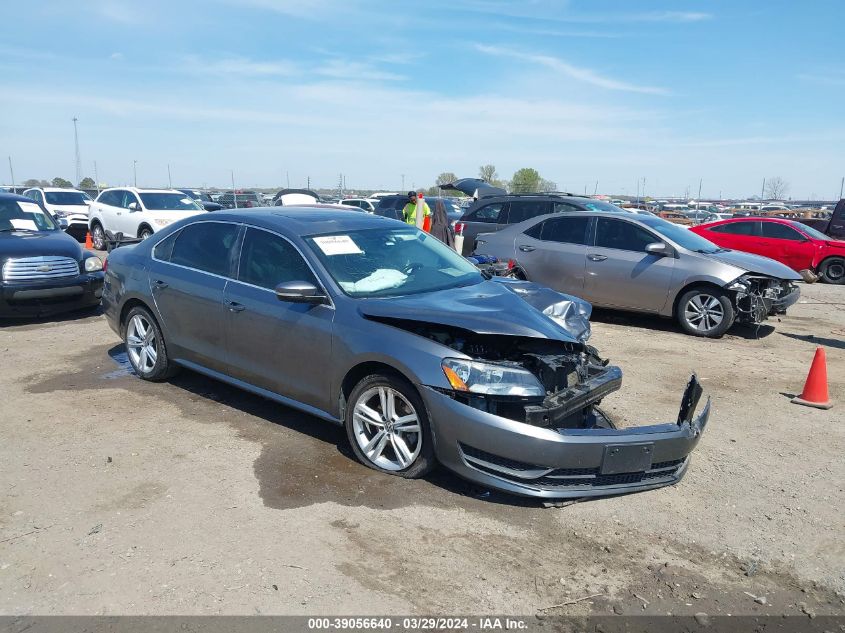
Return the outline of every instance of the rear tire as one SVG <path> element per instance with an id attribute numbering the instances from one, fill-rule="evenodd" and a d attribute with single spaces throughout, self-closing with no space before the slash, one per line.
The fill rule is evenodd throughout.
<path id="1" fill-rule="evenodd" d="M 146 308 L 141 306 L 136 306 L 128 313 L 124 330 L 124 341 L 129 360 L 136 374 L 142 379 L 155 382 L 167 379 L 176 373 L 178 367 L 169 360 L 164 339 L 156 320 Z"/>
<path id="2" fill-rule="evenodd" d="M 417 392 L 409 382 L 396 376 L 381 374 L 373 374 L 362 379 L 355 387 L 349 397 L 345 415 L 345 426 L 350 444 L 357 459 L 369 468 L 405 478 L 419 478 L 430 472 L 436 465 L 432 437 L 425 407 Z"/>
<path id="3" fill-rule="evenodd" d="M 683 294 L 678 302 L 676 316 L 680 325 L 685 332 L 695 336 L 715 338 L 721 337 L 733 324 L 735 319 L 735 312 L 732 297 L 726 292 L 720 289 L 705 287 L 691 289 Z"/>
<path id="4" fill-rule="evenodd" d="M 826 283 L 840 285 L 845 283 L 845 258 L 837 257 L 832 257 L 823 261 L 819 268 L 819 275 L 822 281 Z"/>

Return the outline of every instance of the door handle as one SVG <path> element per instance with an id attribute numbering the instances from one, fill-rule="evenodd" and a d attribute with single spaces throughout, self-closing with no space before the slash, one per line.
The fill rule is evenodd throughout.
<path id="1" fill-rule="evenodd" d="M 230 312 L 240 312 L 245 310 L 245 306 L 239 303 L 227 300 L 225 302 Z"/>
<path id="2" fill-rule="evenodd" d="M 519 245 L 519 250 L 523 252 L 531 252 L 535 250 L 535 247 L 526 245 L 521 245 L 520 247 Z"/>
<path id="3" fill-rule="evenodd" d="M 597 262 L 603 261 L 607 259 L 607 256 L 596 254 L 589 254 L 588 256 L 587 254 L 588 259 L 592 261 Z"/>
<path id="4" fill-rule="evenodd" d="M 154 284 L 156 288 L 161 289 L 167 288 L 170 285 L 166 282 L 161 280 L 155 280 Z"/>

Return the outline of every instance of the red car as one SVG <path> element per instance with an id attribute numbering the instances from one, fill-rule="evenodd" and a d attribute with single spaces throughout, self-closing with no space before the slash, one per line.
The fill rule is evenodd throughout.
<path id="1" fill-rule="evenodd" d="M 691 227 L 690 230 L 721 247 L 765 256 L 778 261 L 797 271 L 808 269 L 819 275 L 822 281 L 833 284 L 845 284 L 845 241 L 833 240 L 828 236 L 799 222 L 787 219 L 763 217 L 748 217 L 724 220 Z"/>

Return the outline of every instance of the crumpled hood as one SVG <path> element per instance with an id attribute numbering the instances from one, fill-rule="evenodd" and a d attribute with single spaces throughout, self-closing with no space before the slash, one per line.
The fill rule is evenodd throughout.
<path id="1" fill-rule="evenodd" d="M 457 327 L 481 334 L 519 336 L 550 339 L 568 342 L 585 342 L 590 334 L 589 317 L 592 306 L 582 300 L 556 292 L 533 283 L 496 278 L 475 285 L 403 297 L 360 299 L 359 311 L 365 316 L 410 320 Z"/>
<path id="2" fill-rule="evenodd" d="M 728 250 L 714 254 L 707 255 L 707 257 L 742 269 L 752 273 L 757 273 L 785 280 L 800 280 L 801 276 L 796 271 L 785 265 L 770 258 L 754 254 L 732 250 Z"/>

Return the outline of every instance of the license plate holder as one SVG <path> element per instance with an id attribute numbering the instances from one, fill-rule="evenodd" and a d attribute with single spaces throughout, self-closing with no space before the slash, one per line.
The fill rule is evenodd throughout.
<path id="1" fill-rule="evenodd" d="M 652 466 L 654 443 L 638 443 L 636 444 L 618 444 L 606 446 L 600 471 L 602 475 L 645 472 Z"/>

